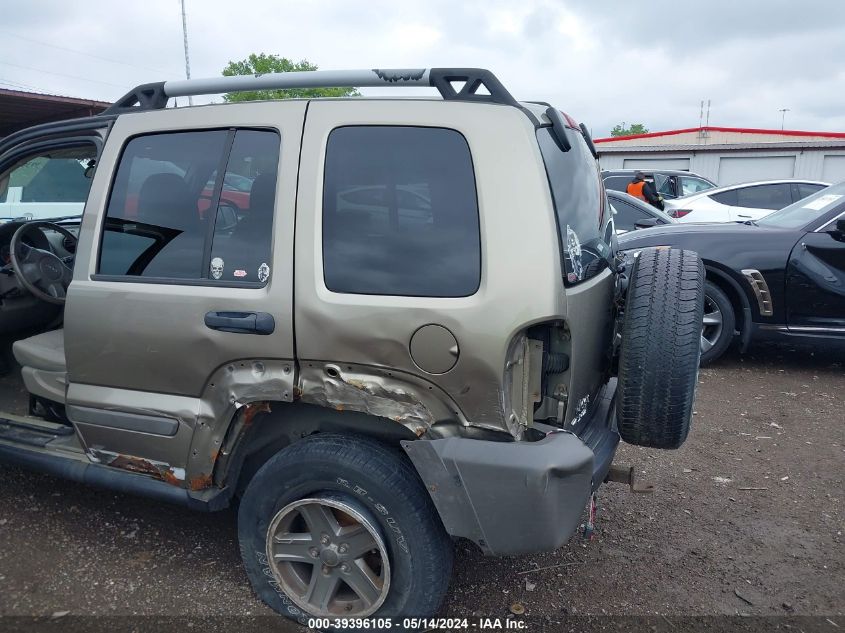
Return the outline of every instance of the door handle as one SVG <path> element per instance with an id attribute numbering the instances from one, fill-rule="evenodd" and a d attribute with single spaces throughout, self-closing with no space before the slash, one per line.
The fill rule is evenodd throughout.
<path id="1" fill-rule="evenodd" d="M 271 314 L 263 312 L 245 312 L 211 311 L 206 313 L 204 323 L 208 328 L 225 332 L 266 335 L 272 334 L 275 328 L 275 321 Z"/>

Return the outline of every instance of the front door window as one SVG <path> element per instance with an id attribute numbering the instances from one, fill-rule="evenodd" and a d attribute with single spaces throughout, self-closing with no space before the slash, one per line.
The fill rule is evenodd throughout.
<path id="1" fill-rule="evenodd" d="M 86 144 L 76 147 L 45 151 L 23 158 L 0 176 L 0 218 L 12 219 L 16 218 L 44 220 L 54 218 L 81 215 L 91 184 L 96 155 L 96 147 L 92 144 Z"/>

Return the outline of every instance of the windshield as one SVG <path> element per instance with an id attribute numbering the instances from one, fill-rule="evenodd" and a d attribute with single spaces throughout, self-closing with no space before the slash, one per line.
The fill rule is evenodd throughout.
<path id="1" fill-rule="evenodd" d="M 829 211 L 845 198 L 845 181 L 821 190 L 814 194 L 772 213 L 757 221 L 758 225 L 779 228 L 797 228 L 811 223 Z"/>

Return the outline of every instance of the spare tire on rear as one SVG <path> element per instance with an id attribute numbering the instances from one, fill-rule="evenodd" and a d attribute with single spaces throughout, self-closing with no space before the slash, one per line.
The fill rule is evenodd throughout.
<path id="1" fill-rule="evenodd" d="M 653 448 L 672 449 L 680 447 L 688 436 L 699 368 L 705 273 L 702 261 L 695 252 L 670 248 L 651 248 L 640 251 L 631 268 L 623 318 L 617 401 L 618 430 L 622 439 L 631 444 Z"/>

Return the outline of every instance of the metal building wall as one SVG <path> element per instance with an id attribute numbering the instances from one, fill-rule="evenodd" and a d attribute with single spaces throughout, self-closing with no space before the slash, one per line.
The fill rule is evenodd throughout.
<path id="1" fill-rule="evenodd" d="M 845 150 L 835 149 L 823 149 L 787 150 L 779 149 L 746 151 L 742 150 L 722 151 L 711 149 L 702 151 L 674 152 L 647 152 L 603 153 L 612 149 L 598 146 L 601 169 L 646 168 L 651 164 L 655 168 L 663 167 L 668 168 L 667 160 L 689 160 L 689 170 L 712 180 L 720 185 L 726 185 L 756 179 L 791 177 L 812 180 L 835 182 L 845 179 L 845 157 Z M 722 158 L 741 158 L 758 159 L 762 163 L 772 157 L 792 157 L 794 161 L 793 173 L 785 176 L 781 170 L 782 166 L 772 163 L 772 174 L 764 177 L 766 170 L 758 164 L 748 169 L 744 176 L 734 163 L 731 170 L 734 176 L 726 181 L 720 180 L 720 165 Z M 826 164 L 825 157 L 837 157 Z M 630 165 L 633 160 L 636 164 Z"/>

